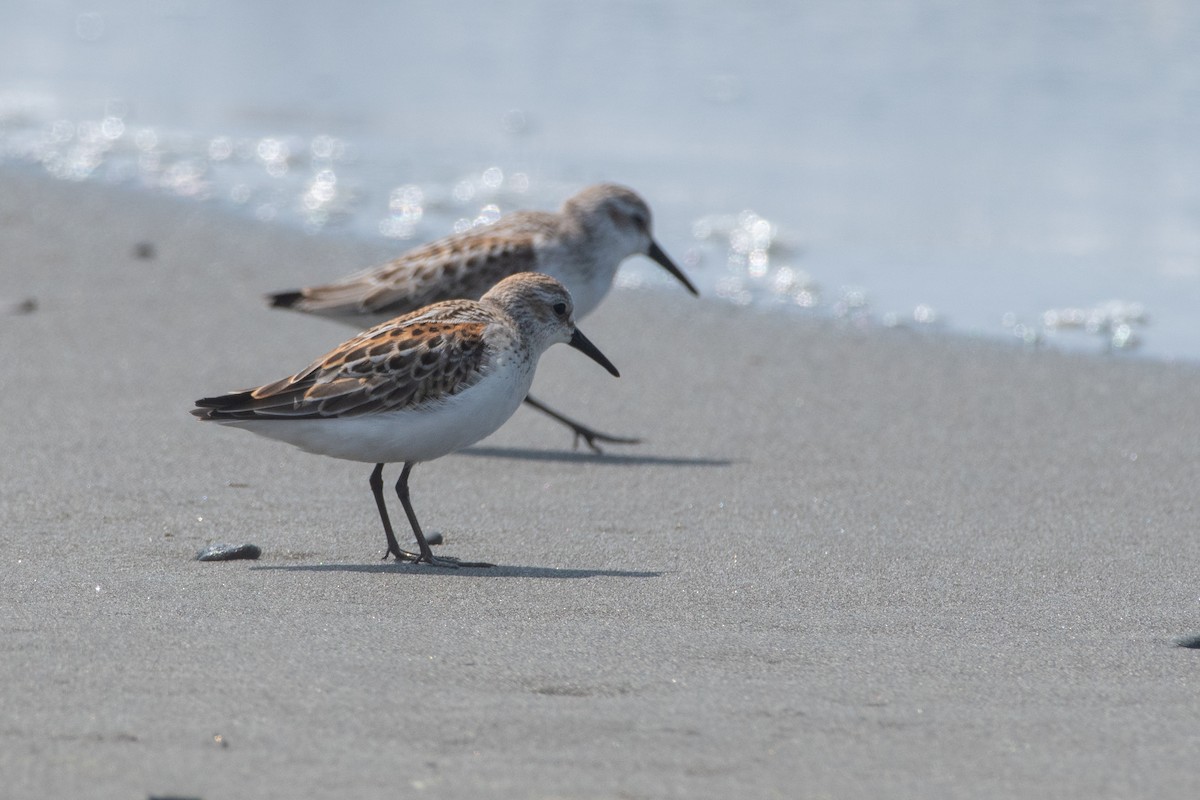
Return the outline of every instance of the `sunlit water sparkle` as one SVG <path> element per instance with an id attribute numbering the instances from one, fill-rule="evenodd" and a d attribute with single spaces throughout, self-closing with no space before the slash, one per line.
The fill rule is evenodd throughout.
<path id="1" fill-rule="evenodd" d="M 393 241 L 397 251 L 451 232 L 484 226 L 517 207 L 551 209 L 587 182 L 619 179 L 646 195 L 656 214 L 656 236 L 707 296 L 725 302 L 880 327 L 963 332 L 1011 339 L 1023 344 L 1200 360 L 1200 335 L 1190 323 L 1200 284 L 1200 110 L 1184 101 L 1200 70 L 1189 32 L 1200 33 L 1200 14 L 1173 6 L 1166 20 L 1129 3 L 1064 3 L 1052 14 L 1034 4 L 984 3 L 967 9 L 909 0 L 866 18 L 851 4 L 815 4 L 800 12 L 784 1 L 725 9 L 671 1 L 651 9 L 605 7 L 568 21 L 552 3 L 528 2 L 510 12 L 480 5 L 471 38 L 433 12 L 379 8 L 375 19 L 331 18 L 320 3 L 295 3 L 286 33 L 272 14 L 220 0 L 114 1 L 95 12 L 17 5 L 0 11 L 0 160 L 33 163 L 56 179 L 132 185 L 220 206 L 268 223 Z M 671 280 L 644 259 L 632 259 L 618 277 L 620 286 L 666 286 Z M 230 64 L 207 54 L 224 38 L 260 41 Z M 419 81 L 393 82 L 419 59 L 439 62 Z M 427 34 L 396 49 L 387 32 L 409 29 Z M 1157 44 L 1154 60 L 1140 61 L 1144 43 Z M 190 59 L 207 69 L 173 70 Z"/>

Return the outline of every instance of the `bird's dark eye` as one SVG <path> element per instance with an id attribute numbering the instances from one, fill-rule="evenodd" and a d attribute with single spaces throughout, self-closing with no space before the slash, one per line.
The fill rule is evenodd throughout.
<path id="1" fill-rule="evenodd" d="M 553 305 L 553 310 L 557 316 L 561 316 L 565 315 L 567 308 L 565 303 L 560 302 Z"/>

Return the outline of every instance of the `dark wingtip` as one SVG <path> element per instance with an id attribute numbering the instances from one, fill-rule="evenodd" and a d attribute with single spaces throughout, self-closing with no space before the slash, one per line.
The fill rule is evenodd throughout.
<path id="1" fill-rule="evenodd" d="M 202 398 L 195 401 L 196 408 L 190 410 L 191 414 L 201 420 L 218 419 L 226 416 L 225 412 L 243 402 L 249 392 L 235 392 L 224 395 Z"/>
<path id="2" fill-rule="evenodd" d="M 280 308 L 293 308 L 299 300 L 303 299 L 303 293 L 297 290 L 268 294 L 266 297 L 269 307 Z"/>

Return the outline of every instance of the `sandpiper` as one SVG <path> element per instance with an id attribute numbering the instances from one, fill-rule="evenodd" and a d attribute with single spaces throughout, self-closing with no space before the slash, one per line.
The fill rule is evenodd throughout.
<path id="1" fill-rule="evenodd" d="M 320 315 L 361 326 L 415 310 L 433 302 L 457 298 L 478 299 L 502 278 L 524 272 L 539 272 L 554 277 L 567 287 L 575 301 L 576 315 L 582 318 L 596 308 L 611 288 L 617 268 L 624 259 L 641 253 L 651 258 L 678 279 L 694 295 L 699 292 L 652 238 L 650 208 L 635 192 L 623 186 L 605 183 L 589 186 L 567 200 L 559 212 L 519 211 L 503 216 L 493 224 L 437 240 L 407 252 L 393 260 L 329 284 L 267 295 L 270 305 Z M 596 441 L 631 444 L 639 439 L 606 435 L 570 419 L 530 397 L 525 401 L 571 428 L 592 450 L 599 451 Z"/>
<path id="2" fill-rule="evenodd" d="M 388 541 L 385 558 L 444 566 L 492 566 L 484 563 L 434 557 L 409 501 L 408 480 L 412 467 L 468 446 L 493 433 L 512 415 L 528 393 L 540 355 L 554 343 L 567 343 L 591 357 L 616 377 L 617 369 L 575 326 L 572 297 L 561 283 L 545 274 L 521 273 L 501 280 L 478 300 L 446 300 L 385 322 L 359 334 L 291 376 L 256 388 L 197 400 L 193 415 L 289 443 L 312 453 L 376 464 L 369 481 Z M 400 549 L 388 516 L 382 488 L 382 467 L 396 461 L 404 464 L 395 487 L 416 538 L 419 554 Z"/>

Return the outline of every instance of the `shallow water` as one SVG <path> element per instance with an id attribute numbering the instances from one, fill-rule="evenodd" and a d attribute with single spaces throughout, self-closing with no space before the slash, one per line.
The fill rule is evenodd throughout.
<path id="1" fill-rule="evenodd" d="M 523 207 L 551 208 L 584 183 L 611 179 L 632 185 L 653 204 L 657 237 L 709 296 L 851 319 L 857 324 L 949 329 L 1095 351 L 1136 351 L 1158 358 L 1200 359 L 1200 328 L 1189 321 L 1200 295 L 1200 51 L 1200 8 L 1185 2 L 738 2 L 559 3 L 354 5 L 307 2 L 246 4 L 228 0 L 113 0 L 82 5 L 29 2 L 0 4 L 0 155 L 40 163 L 57 178 L 128 183 L 229 205 L 264 221 L 398 240 L 396 249 Z M 622 270 L 622 283 L 669 281 L 640 258 Z"/>

